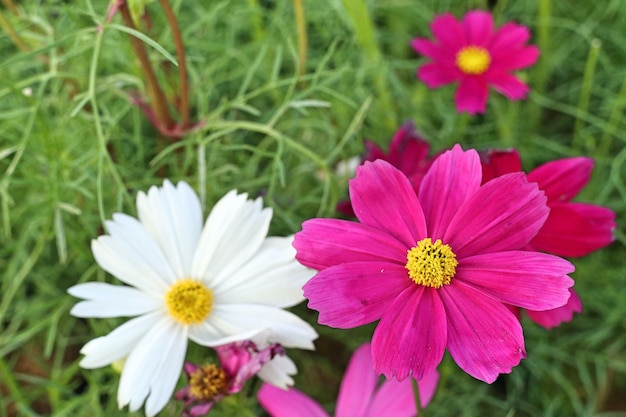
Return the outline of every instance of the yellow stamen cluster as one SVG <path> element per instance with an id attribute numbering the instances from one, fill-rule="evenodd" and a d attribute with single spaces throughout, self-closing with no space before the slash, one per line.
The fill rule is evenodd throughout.
<path id="1" fill-rule="evenodd" d="M 199 368 L 190 375 L 189 383 L 191 396 L 198 400 L 209 401 L 221 394 L 225 394 L 228 382 L 228 378 L 224 370 L 213 364 L 209 364 Z"/>
<path id="2" fill-rule="evenodd" d="M 455 274 L 458 263 L 456 256 L 452 251 L 449 245 L 445 244 L 438 238 L 433 245 L 431 238 L 424 238 L 416 246 L 407 251 L 407 262 L 405 267 L 408 271 L 410 279 L 417 284 L 434 288 L 439 288 L 450 283 Z"/>
<path id="3" fill-rule="evenodd" d="M 488 51 L 484 48 L 476 46 L 469 46 L 461 49 L 456 55 L 456 64 L 459 69 L 466 74 L 473 75 L 479 75 L 485 73 L 489 68 L 491 61 L 491 57 Z"/>
<path id="4" fill-rule="evenodd" d="M 213 303 L 213 292 L 200 282 L 190 279 L 183 279 L 172 285 L 165 295 L 165 302 L 168 312 L 175 320 L 184 325 L 199 324 L 204 321 L 211 311 Z"/>

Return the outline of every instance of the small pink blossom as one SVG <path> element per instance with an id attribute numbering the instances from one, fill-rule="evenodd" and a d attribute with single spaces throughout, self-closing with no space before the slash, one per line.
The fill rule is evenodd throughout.
<path id="1" fill-rule="evenodd" d="M 378 386 L 378 378 L 374 370 L 371 354 L 371 344 L 367 343 L 357 349 L 351 359 L 341 384 L 337 401 L 335 417 L 412 417 L 417 415 L 414 393 L 411 380 L 402 381 L 388 380 Z M 286 391 L 264 383 L 258 394 L 259 404 L 273 417 L 328 417 L 328 413 L 316 402 L 298 390 L 292 388 Z M 434 370 L 424 377 L 418 384 L 421 407 L 426 407 L 434 395 L 439 377 L 438 371 Z"/>
<path id="2" fill-rule="evenodd" d="M 240 392 L 247 380 L 257 375 L 263 366 L 277 355 L 284 355 L 284 350 L 279 344 L 272 344 L 260 351 L 252 340 L 227 344 L 215 348 L 221 366 L 219 367 L 214 364 L 202 366 L 187 362 L 184 366 L 184 370 L 189 380 L 189 384 L 175 394 L 175 398 L 185 402 L 182 417 L 196 417 L 206 415 L 216 403 L 226 396 Z"/>
<path id="3" fill-rule="evenodd" d="M 389 152 L 386 153 L 372 141 L 368 140 L 365 141 L 365 148 L 366 152 L 362 162 L 380 159 L 387 161 L 392 165 L 401 170 L 409 179 L 417 192 L 422 179 L 432 163 L 433 158 L 429 158 L 430 145 L 416 130 L 413 122 L 409 121 L 404 124 L 394 135 L 389 146 Z M 338 203 L 337 210 L 349 217 L 354 217 L 354 212 L 349 199 Z"/>
<path id="4" fill-rule="evenodd" d="M 556 160 L 542 165 L 528 173 L 528 180 L 537 183 L 540 189 L 545 192 L 550 212 L 546 221 L 537 234 L 529 243 L 525 249 L 551 253 L 559 256 L 578 257 L 587 255 L 610 244 L 615 238 L 613 233 L 616 227 L 614 212 L 608 208 L 596 205 L 571 201 L 584 187 L 589 182 L 594 163 L 591 158 L 575 157 Z M 513 149 L 508 150 L 489 150 L 481 153 L 481 161 L 483 169 L 483 183 L 501 175 L 522 170 L 521 160 L 518 152 Z M 571 320 L 574 313 L 582 312 L 582 303 L 575 291 L 571 288 L 572 295 L 566 305 L 560 308 L 541 311 L 526 310 L 528 316 L 543 327 L 550 328 Z"/>
<path id="5" fill-rule="evenodd" d="M 530 31 L 524 26 L 509 22 L 498 28 L 494 28 L 493 16 L 487 11 L 476 10 L 468 12 L 460 22 L 450 12 L 435 17 L 431 25 L 435 41 L 424 38 L 416 38 L 411 43 L 415 51 L 432 60 L 418 68 L 417 77 L 430 88 L 436 88 L 451 83 L 458 82 L 455 100 L 458 111 L 473 114 L 485 112 L 490 86 L 513 101 L 525 97 L 530 88 L 510 73 L 534 64 L 539 57 L 538 47 L 526 45 L 530 37 Z"/>
<path id="6" fill-rule="evenodd" d="M 525 357 L 524 341 L 520 322 L 508 308 L 508 304 L 534 310 L 554 309 L 567 303 L 573 281 L 566 275 L 575 270 L 570 263 L 553 255 L 522 250 L 541 228 L 549 213 L 544 193 L 521 172 L 504 175 L 481 186 L 482 173 L 479 155 L 475 150 L 464 151 L 457 145 L 436 159 L 424 178 L 417 194 L 405 175 L 385 161 L 365 162 L 349 185 L 351 199 L 358 222 L 334 219 L 314 219 L 304 222 L 302 231 L 295 235 L 296 258 L 304 265 L 320 271 L 303 286 L 309 307 L 320 312 L 319 323 L 338 328 L 353 328 L 379 320 L 372 337 L 372 354 L 375 370 L 389 378 L 403 379 L 411 375 L 418 381 L 434 370 L 441 361 L 446 348 L 459 366 L 475 378 L 492 383 L 500 373 L 507 373 Z"/>

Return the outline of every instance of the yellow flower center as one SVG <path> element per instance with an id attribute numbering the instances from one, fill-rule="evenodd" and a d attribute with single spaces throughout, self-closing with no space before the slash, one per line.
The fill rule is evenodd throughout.
<path id="1" fill-rule="evenodd" d="M 409 273 L 411 280 L 417 284 L 434 288 L 439 288 L 450 283 L 455 274 L 458 263 L 456 256 L 451 249 L 449 245 L 445 244 L 438 238 L 433 245 L 431 238 L 426 238 L 418 242 L 416 246 L 407 251 L 407 262 L 405 266 Z"/>
<path id="2" fill-rule="evenodd" d="M 456 64 L 459 69 L 466 74 L 475 75 L 479 75 L 485 73 L 488 69 L 491 62 L 491 57 L 488 51 L 484 48 L 476 46 L 469 46 L 461 49 L 456 55 Z"/>
<path id="3" fill-rule="evenodd" d="M 224 370 L 218 367 L 214 364 L 209 364 L 199 368 L 190 375 L 189 383 L 191 396 L 198 400 L 207 401 L 211 400 L 217 396 L 225 393 L 227 388 L 228 378 Z"/>
<path id="4" fill-rule="evenodd" d="M 190 278 L 178 281 L 172 285 L 165 295 L 165 302 L 168 312 L 175 320 L 184 325 L 195 324 L 199 324 L 204 321 L 211 311 L 213 302 L 213 292 L 201 283 Z"/>

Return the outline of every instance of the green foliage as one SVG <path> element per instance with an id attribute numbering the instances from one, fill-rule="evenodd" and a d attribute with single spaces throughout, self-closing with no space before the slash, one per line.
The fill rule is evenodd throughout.
<path id="1" fill-rule="evenodd" d="M 185 44 L 191 88 L 191 115 L 203 125 L 181 139 L 171 140 L 159 134 L 130 98 L 147 92 L 147 82 L 129 42 L 129 32 L 144 43 L 166 96 L 173 102 L 179 91 L 174 40 L 158 2 L 136 1 L 132 4 L 147 11 L 151 21 L 139 20 L 138 31 L 128 30 L 118 16 L 106 24 L 107 0 L 76 2 L 27 0 L 19 3 L 17 13 L 1 7 L 0 75 L 0 416 L 113 416 L 130 414 L 116 407 L 117 374 L 110 368 L 83 370 L 78 367 L 78 349 L 91 338 L 106 334 L 119 322 L 112 320 L 78 320 L 67 314 L 75 301 L 65 290 L 78 282 L 113 280 L 95 265 L 88 242 L 103 232 L 103 221 L 116 212 L 134 213 L 135 194 L 167 179 L 187 181 L 199 192 L 206 214 L 215 201 L 232 188 L 262 196 L 275 213 L 271 234 L 294 234 L 306 218 L 335 216 L 335 204 L 346 196 L 347 180 L 334 172 L 338 162 L 363 153 L 362 138 L 370 138 L 385 146 L 401 123 L 411 118 L 437 151 L 459 142 L 466 147 L 517 147 L 527 168 L 562 156 L 589 155 L 597 161 L 593 179 L 579 200 L 605 205 L 618 212 L 617 242 L 600 252 L 574 262 L 578 270 L 574 274 L 585 311 L 571 322 L 549 332 L 525 320 L 528 359 L 490 386 L 464 375 L 448 357 L 441 366 L 441 386 L 425 416 L 626 416 L 626 346 L 624 289 L 626 282 L 626 128 L 624 114 L 626 103 L 626 11 L 619 0 L 599 2 L 507 0 L 443 1 L 391 0 L 304 1 L 309 46 L 305 74 L 299 77 L 296 31 L 292 2 L 251 0 L 173 1 Z M 455 112 L 452 87 L 431 91 L 415 79 L 415 69 L 424 61 L 409 48 L 410 38 L 430 35 L 429 24 L 434 15 L 448 10 L 459 16 L 470 8 L 491 6 L 499 24 L 511 19 L 529 26 L 542 53 L 539 63 L 522 74 L 533 90 L 528 100 L 514 103 L 492 92 L 486 115 L 470 118 Z M 372 326 L 345 331 L 320 327 L 316 352 L 290 352 L 299 365 L 298 386 L 332 411 L 339 381 L 351 352 L 371 335 Z M 215 415 L 241 415 L 241 400 L 260 415 L 251 386 L 245 398 L 229 400 L 214 411 Z M 295 312 L 313 324 L 318 316 L 301 305 Z M 180 414 L 180 405 L 172 402 L 160 415 L 172 416 Z"/>

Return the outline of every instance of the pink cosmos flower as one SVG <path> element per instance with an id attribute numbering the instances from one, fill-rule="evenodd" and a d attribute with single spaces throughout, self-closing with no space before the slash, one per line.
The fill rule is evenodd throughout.
<path id="1" fill-rule="evenodd" d="M 405 175 L 385 161 L 365 162 L 349 185 L 351 200 L 359 222 L 334 219 L 314 219 L 306 221 L 294 241 L 298 260 L 304 265 L 320 271 L 304 285 L 304 296 L 309 299 L 308 306 L 320 312 L 319 323 L 338 328 L 351 328 L 380 320 L 372 337 L 372 356 L 376 372 L 401 380 L 411 375 L 419 381 L 439 364 L 446 348 L 460 367 L 475 378 L 491 383 L 501 373 L 507 373 L 525 357 L 524 342 L 520 323 L 504 304 L 536 310 L 554 309 L 567 303 L 573 280 L 566 275 L 575 269 L 568 261 L 548 254 L 519 250 L 527 245 L 544 223 L 549 211 L 544 193 L 522 173 L 504 175 L 481 186 L 482 173 L 479 156 L 475 150 L 464 151 L 457 145 L 436 159 L 424 178 L 417 195 Z"/>
<path id="2" fill-rule="evenodd" d="M 366 343 L 357 349 L 351 359 L 341 384 L 335 412 L 335 417 L 414 417 L 417 413 L 411 380 L 399 381 L 391 380 L 385 381 L 377 388 L 378 378 L 373 367 L 370 344 Z M 287 391 L 279 389 L 271 385 L 264 384 L 258 394 L 259 404 L 273 417 L 328 417 L 328 413 L 316 402 L 298 390 L 292 388 Z M 434 395 L 440 374 L 435 370 L 426 375 L 418 384 L 421 407 L 426 407 Z"/>
<path id="3" fill-rule="evenodd" d="M 430 145 L 416 130 L 413 122 L 409 121 L 404 124 L 394 135 L 390 144 L 388 153 L 386 153 L 372 141 L 368 140 L 365 141 L 365 148 L 366 152 L 363 162 L 368 161 L 373 161 L 380 159 L 387 161 L 394 166 L 399 169 L 406 175 L 417 190 L 425 174 L 432 163 L 433 159 L 429 158 Z M 354 217 L 354 212 L 349 199 L 338 203 L 337 210 L 349 217 Z"/>
<path id="4" fill-rule="evenodd" d="M 614 240 L 615 214 L 611 209 L 596 205 L 571 201 L 589 181 L 594 163 L 591 158 L 576 157 L 562 159 L 546 163 L 528 173 L 528 180 L 537 183 L 540 189 L 545 192 L 550 213 L 546 221 L 537 234 L 527 246 L 527 250 L 535 250 L 568 257 L 581 257 L 606 246 Z M 483 170 L 483 183 L 501 175 L 522 170 L 521 160 L 518 151 L 512 150 L 490 150 L 480 153 Z M 575 291 L 571 288 L 572 295 L 566 305 L 560 308 L 543 311 L 527 310 L 528 316 L 543 327 L 550 328 L 571 320 L 574 313 L 582 312 L 582 303 Z"/>
<path id="5" fill-rule="evenodd" d="M 211 364 L 200 366 L 187 362 L 184 366 L 184 370 L 189 380 L 189 384 L 175 394 L 175 398 L 185 402 L 182 417 L 196 417 L 206 415 L 216 403 L 226 396 L 240 392 L 246 381 L 258 374 L 262 367 L 277 355 L 284 355 L 284 349 L 278 344 L 272 344 L 261 350 L 251 341 L 244 341 L 227 344 L 215 348 L 221 367 Z"/>
<path id="6" fill-rule="evenodd" d="M 418 69 L 417 77 L 431 89 L 455 82 L 459 84 L 455 96 L 455 100 L 458 112 L 481 113 L 485 111 L 490 86 L 510 99 L 515 100 L 524 98 L 529 90 L 528 86 L 511 74 L 512 71 L 527 67 L 535 63 L 539 55 L 538 47 L 525 45 L 531 36 L 528 28 L 511 22 L 505 24 L 499 28 L 495 29 L 492 15 L 485 11 L 469 11 L 460 22 L 453 15 L 446 13 L 435 17 L 430 26 L 436 41 L 416 37 L 411 43 L 414 50 L 432 60 Z"/>

